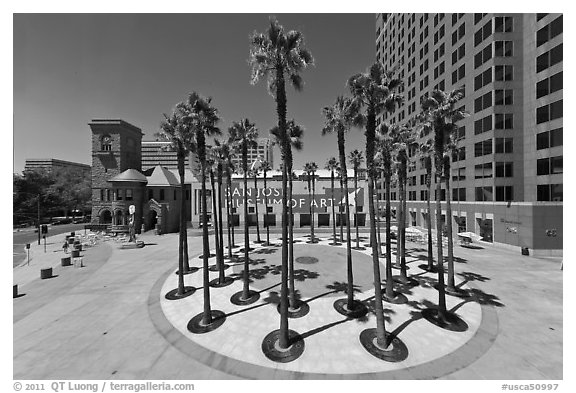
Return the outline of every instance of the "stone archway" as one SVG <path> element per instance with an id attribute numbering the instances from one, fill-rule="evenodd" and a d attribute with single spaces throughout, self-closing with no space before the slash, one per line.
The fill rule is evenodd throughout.
<path id="1" fill-rule="evenodd" d="M 151 209 L 150 208 L 148 215 L 148 230 L 155 229 L 157 224 L 159 223 L 157 210 Z"/>
<path id="2" fill-rule="evenodd" d="M 105 209 L 101 211 L 99 215 L 99 223 L 102 224 L 112 224 L 112 214 L 110 210 L 106 209 Z"/>

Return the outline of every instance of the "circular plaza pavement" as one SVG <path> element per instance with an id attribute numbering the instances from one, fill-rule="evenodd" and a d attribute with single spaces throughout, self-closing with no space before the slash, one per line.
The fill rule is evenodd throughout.
<path id="1" fill-rule="evenodd" d="M 315 244 L 306 244 L 307 237 L 297 237 L 294 246 L 294 273 L 297 296 L 309 306 L 310 312 L 302 318 L 289 318 L 289 328 L 300 334 L 304 340 L 305 348 L 301 356 L 292 362 L 278 363 L 267 358 L 262 351 L 262 340 L 271 332 L 279 328 L 279 316 L 277 308 L 279 302 L 281 255 L 280 240 L 271 246 L 250 243 L 254 250 L 250 252 L 250 289 L 261 294 L 257 302 L 241 307 L 230 302 L 232 295 L 242 290 L 243 261 L 230 262 L 225 274 L 235 279 L 233 284 L 220 288 L 210 288 L 211 308 L 223 312 L 226 318 L 223 324 L 215 330 L 200 334 L 191 333 L 187 327 L 190 320 L 203 311 L 202 259 L 190 258 L 191 265 L 201 269 L 184 277 L 185 285 L 197 288 L 195 294 L 176 300 L 168 300 L 164 295 L 177 288 L 178 278 L 174 265 L 155 283 L 149 296 L 149 313 L 158 331 L 180 351 L 212 368 L 246 378 L 269 379 L 324 379 L 383 378 L 400 379 L 413 378 L 432 379 L 451 373 L 472 363 L 486 352 L 495 338 L 498 330 L 496 313 L 486 300 L 481 290 L 474 288 L 474 277 L 456 277 L 456 285 L 472 294 L 468 299 L 446 295 L 447 309 L 453 311 L 465 322 L 466 328 L 462 331 L 447 330 L 430 323 L 420 312 L 437 304 L 436 275 L 419 269 L 422 259 L 407 256 L 408 274 L 418 281 L 418 285 L 411 287 L 395 284 L 395 288 L 409 299 L 405 304 L 394 304 L 383 302 L 387 332 L 392 332 L 406 345 L 408 353 L 404 361 L 388 362 L 373 356 L 365 350 L 360 341 L 361 331 L 376 327 L 374 308 L 373 270 L 370 249 L 352 251 L 355 292 L 355 298 L 365 304 L 369 311 L 366 316 L 358 319 L 347 318 L 336 311 L 332 305 L 337 299 L 346 297 L 346 245 L 330 246 L 328 237 Z M 380 258 L 383 284 L 385 279 L 384 258 Z M 210 280 L 218 278 L 218 272 L 210 272 Z M 233 250 L 237 256 L 243 257 L 239 247 Z M 215 256 L 209 259 L 209 265 L 215 264 Z"/>

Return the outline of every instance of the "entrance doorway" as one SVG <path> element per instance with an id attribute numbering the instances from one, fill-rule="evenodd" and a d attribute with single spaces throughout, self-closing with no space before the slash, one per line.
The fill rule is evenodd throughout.
<path id="1" fill-rule="evenodd" d="M 108 210 L 103 210 L 100 214 L 100 224 L 111 224 L 112 222 L 112 213 Z"/>
<path id="2" fill-rule="evenodd" d="M 480 235 L 482 241 L 491 242 L 493 242 L 493 220 L 491 219 L 487 219 L 477 218 L 476 220 L 479 231 L 479 235 Z"/>
<path id="3" fill-rule="evenodd" d="M 158 215 L 156 211 L 154 210 L 150 210 L 148 214 L 149 216 L 149 225 L 148 230 L 150 230 L 155 229 L 158 222 Z"/>

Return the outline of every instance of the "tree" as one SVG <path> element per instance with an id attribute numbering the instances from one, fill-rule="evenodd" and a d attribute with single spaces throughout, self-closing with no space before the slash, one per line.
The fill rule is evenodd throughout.
<path id="1" fill-rule="evenodd" d="M 228 258 L 233 260 L 232 250 L 235 246 L 235 238 L 233 217 L 232 210 L 233 206 L 232 205 L 233 200 L 232 195 L 232 174 L 236 171 L 235 165 L 232 159 L 234 154 L 234 149 L 233 145 L 229 140 L 223 144 L 222 152 L 224 159 L 223 164 L 227 182 L 227 190 L 226 194 L 227 200 L 226 202 L 227 206 L 228 246 Z"/>
<path id="2" fill-rule="evenodd" d="M 179 236 L 179 257 L 178 286 L 177 297 L 183 297 L 189 295 L 196 289 L 192 287 L 185 287 L 184 282 L 184 275 L 192 271 L 189 266 L 187 247 L 187 242 L 186 215 L 183 213 L 186 211 L 185 184 L 185 160 L 190 151 L 194 149 L 194 131 L 187 120 L 190 109 L 184 102 L 180 102 L 175 107 L 170 115 L 164 114 L 164 120 L 161 122 L 160 131 L 156 134 L 157 140 L 171 142 L 164 149 L 176 152 L 181 194 Z"/>
<path id="3" fill-rule="evenodd" d="M 351 316 L 360 316 L 365 314 L 366 310 L 365 306 L 360 302 L 354 300 L 353 269 L 352 265 L 350 217 L 347 170 L 345 148 L 345 133 L 353 126 L 362 125 L 362 119 L 359 113 L 359 107 L 353 100 L 339 96 L 334 104 L 323 109 L 323 113 L 325 118 L 325 123 L 322 130 L 322 135 L 326 135 L 330 133 L 336 133 L 338 146 L 340 165 L 340 173 L 343 185 L 343 193 L 345 201 L 345 210 L 347 237 L 347 298 L 345 302 L 337 301 L 334 304 L 335 309 L 344 315 Z"/>
<path id="4" fill-rule="evenodd" d="M 250 55 L 249 60 L 252 70 L 251 84 L 256 84 L 262 77 L 267 79 L 268 92 L 275 98 L 279 132 L 282 137 L 282 150 L 284 154 L 290 149 L 286 123 L 287 101 L 285 84 L 287 78 L 292 86 L 299 92 L 303 86 L 303 80 L 300 73 L 314 63 L 311 52 L 304 47 L 304 38 L 301 32 L 293 30 L 285 33 L 283 28 L 276 19 L 271 18 L 269 27 L 266 33 L 254 33 L 250 38 Z M 283 195 L 282 230 L 282 271 L 280 305 L 280 328 L 278 332 L 278 343 L 280 348 L 286 348 L 290 347 L 288 323 L 288 308 L 287 293 L 288 253 L 287 234 L 288 230 L 287 219 L 287 194 L 286 190 L 288 179 L 287 167 L 285 162 L 282 178 Z"/>
<path id="5" fill-rule="evenodd" d="M 427 210 L 426 220 L 427 230 L 427 258 L 428 260 L 427 269 L 430 273 L 435 271 L 433 261 L 433 244 L 432 235 L 431 212 L 431 194 L 432 172 L 432 160 L 431 156 L 433 153 L 433 146 L 430 139 L 427 140 L 419 144 L 419 148 L 421 160 L 426 171 L 426 184 L 427 190 L 426 194 Z"/>
<path id="6" fill-rule="evenodd" d="M 243 305 L 250 304 L 259 299 L 259 292 L 249 290 L 249 252 L 250 248 L 249 235 L 248 210 L 248 156 L 248 149 L 257 146 L 256 140 L 258 136 L 258 132 L 256 126 L 247 119 L 243 119 L 238 122 L 234 122 L 232 126 L 228 129 L 229 135 L 229 140 L 233 143 L 235 150 L 241 154 L 242 160 L 242 165 L 244 189 L 244 257 L 243 288 L 240 296 L 234 295 L 233 299 L 237 298 L 236 302 Z"/>
<path id="7" fill-rule="evenodd" d="M 307 162 L 304 167 L 304 171 L 306 175 L 306 179 L 308 184 L 309 198 L 309 206 L 311 230 L 310 235 L 310 243 L 316 243 L 317 241 L 314 235 L 314 215 L 315 193 L 315 175 L 318 168 L 317 164 L 313 162 Z"/>
<path id="8" fill-rule="evenodd" d="M 330 157 L 326 163 L 325 168 L 330 171 L 331 181 L 331 197 L 332 201 L 331 205 L 332 215 L 332 220 L 333 234 L 332 245 L 339 245 L 338 240 L 336 233 L 336 217 L 335 212 L 334 181 L 334 174 L 338 167 L 338 160 L 334 157 Z"/>
<path id="9" fill-rule="evenodd" d="M 364 159 L 361 151 L 355 149 L 349 153 L 349 157 L 348 158 L 350 163 L 353 167 L 354 173 L 354 192 L 355 218 L 354 222 L 356 234 L 356 249 L 361 249 L 359 242 L 358 213 L 358 202 L 357 198 L 358 184 L 358 170 Z"/>
<path id="10" fill-rule="evenodd" d="M 192 319 L 198 322 L 203 329 L 209 326 L 213 329 L 219 326 L 225 319 L 225 315 L 220 311 L 211 309 L 210 299 L 209 272 L 208 260 L 210 251 L 209 246 L 209 241 L 207 211 L 207 193 L 206 186 L 207 158 L 206 137 L 209 136 L 219 135 L 221 132 L 217 125 L 219 121 L 218 112 L 211 102 L 211 98 L 205 98 L 193 91 L 189 96 L 186 105 L 188 109 L 185 116 L 184 121 L 193 132 L 193 151 L 196 155 L 200 164 L 201 184 L 201 196 L 203 235 L 203 289 L 204 311 Z"/>
<path id="11" fill-rule="evenodd" d="M 267 173 L 273 169 L 268 161 L 263 161 L 260 168 L 262 169 L 263 173 L 264 190 L 263 194 L 265 205 L 264 224 L 266 228 L 266 246 L 270 246 L 272 244 L 270 243 L 269 228 L 270 224 L 268 218 L 268 199 L 264 193 L 267 188 Z"/>
<path id="12" fill-rule="evenodd" d="M 373 197 L 376 172 L 374 164 L 376 121 L 376 116 L 385 111 L 390 112 L 394 111 L 397 105 L 402 102 L 402 97 L 395 92 L 397 88 L 401 86 L 402 81 L 394 76 L 393 72 L 386 71 L 381 63 L 376 62 L 369 68 L 368 72 L 354 75 L 348 79 L 348 86 L 356 104 L 366 110 L 363 116 L 365 120 L 366 152 L 366 160 L 368 179 L 368 193 L 371 239 L 376 239 L 376 227 Z M 380 271 L 376 241 L 372 241 L 372 253 L 374 273 L 375 301 L 375 307 L 377 324 L 376 335 L 377 344 L 382 348 L 387 348 L 389 343 L 386 338 L 380 281 Z"/>
<path id="13" fill-rule="evenodd" d="M 293 233 L 293 207 L 291 202 L 293 195 L 293 181 L 298 178 L 292 170 L 293 166 L 293 159 L 292 148 L 299 151 L 303 148 L 302 140 L 304 133 L 304 128 L 296 124 L 295 120 L 292 119 L 287 122 L 287 129 L 286 133 L 290 148 L 282 156 L 284 162 L 288 165 L 287 173 L 289 174 L 288 179 L 288 193 L 287 200 L 289 201 L 288 206 L 288 288 L 289 310 L 293 311 L 298 310 L 302 302 L 298 302 L 295 295 L 294 262 L 294 257 L 293 246 L 294 242 Z M 269 133 L 274 137 L 274 143 L 281 145 L 281 141 L 283 137 L 278 128 L 274 127 Z M 285 167 L 282 164 L 282 170 Z"/>
<path id="14" fill-rule="evenodd" d="M 445 297 L 442 243 L 441 195 L 441 181 L 444 176 L 445 170 L 444 165 L 444 155 L 446 151 L 446 147 L 452 135 L 457 129 L 456 122 L 465 118 L 465 112 L 455 107 L 456 103 L 464 96 L 459 89 L 447 92 L 439 90 L 434 90 L 429 97 L 425 98 L 421 103 L 421 124 L 420 128 L 423 134 L 427 134 L 433 131 L 434 160 L 436 183 L 436 214 L 437 236 L 437 263 L 439 296 L 438 313 L 439 318 L 446 319 L 447 315 Z M 448 275 L 449 279 L 453 280 L 453 261 L 448 260 Z M 450 216 L 447 217 L 448 226 L 452 226 L 449 220 L 451 220 Z"/>

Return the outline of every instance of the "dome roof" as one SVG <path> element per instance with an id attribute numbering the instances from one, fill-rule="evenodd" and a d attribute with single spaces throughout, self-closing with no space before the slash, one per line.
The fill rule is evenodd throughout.
<path id="1" fill-rule="evenodd" d="M 127 169 L 127 170 L 108 180 L 110 182 L 128 182 L 143 183 L 147 183 L 147 178 L 143 174 L 138 171 L 134 169 Z"/>

